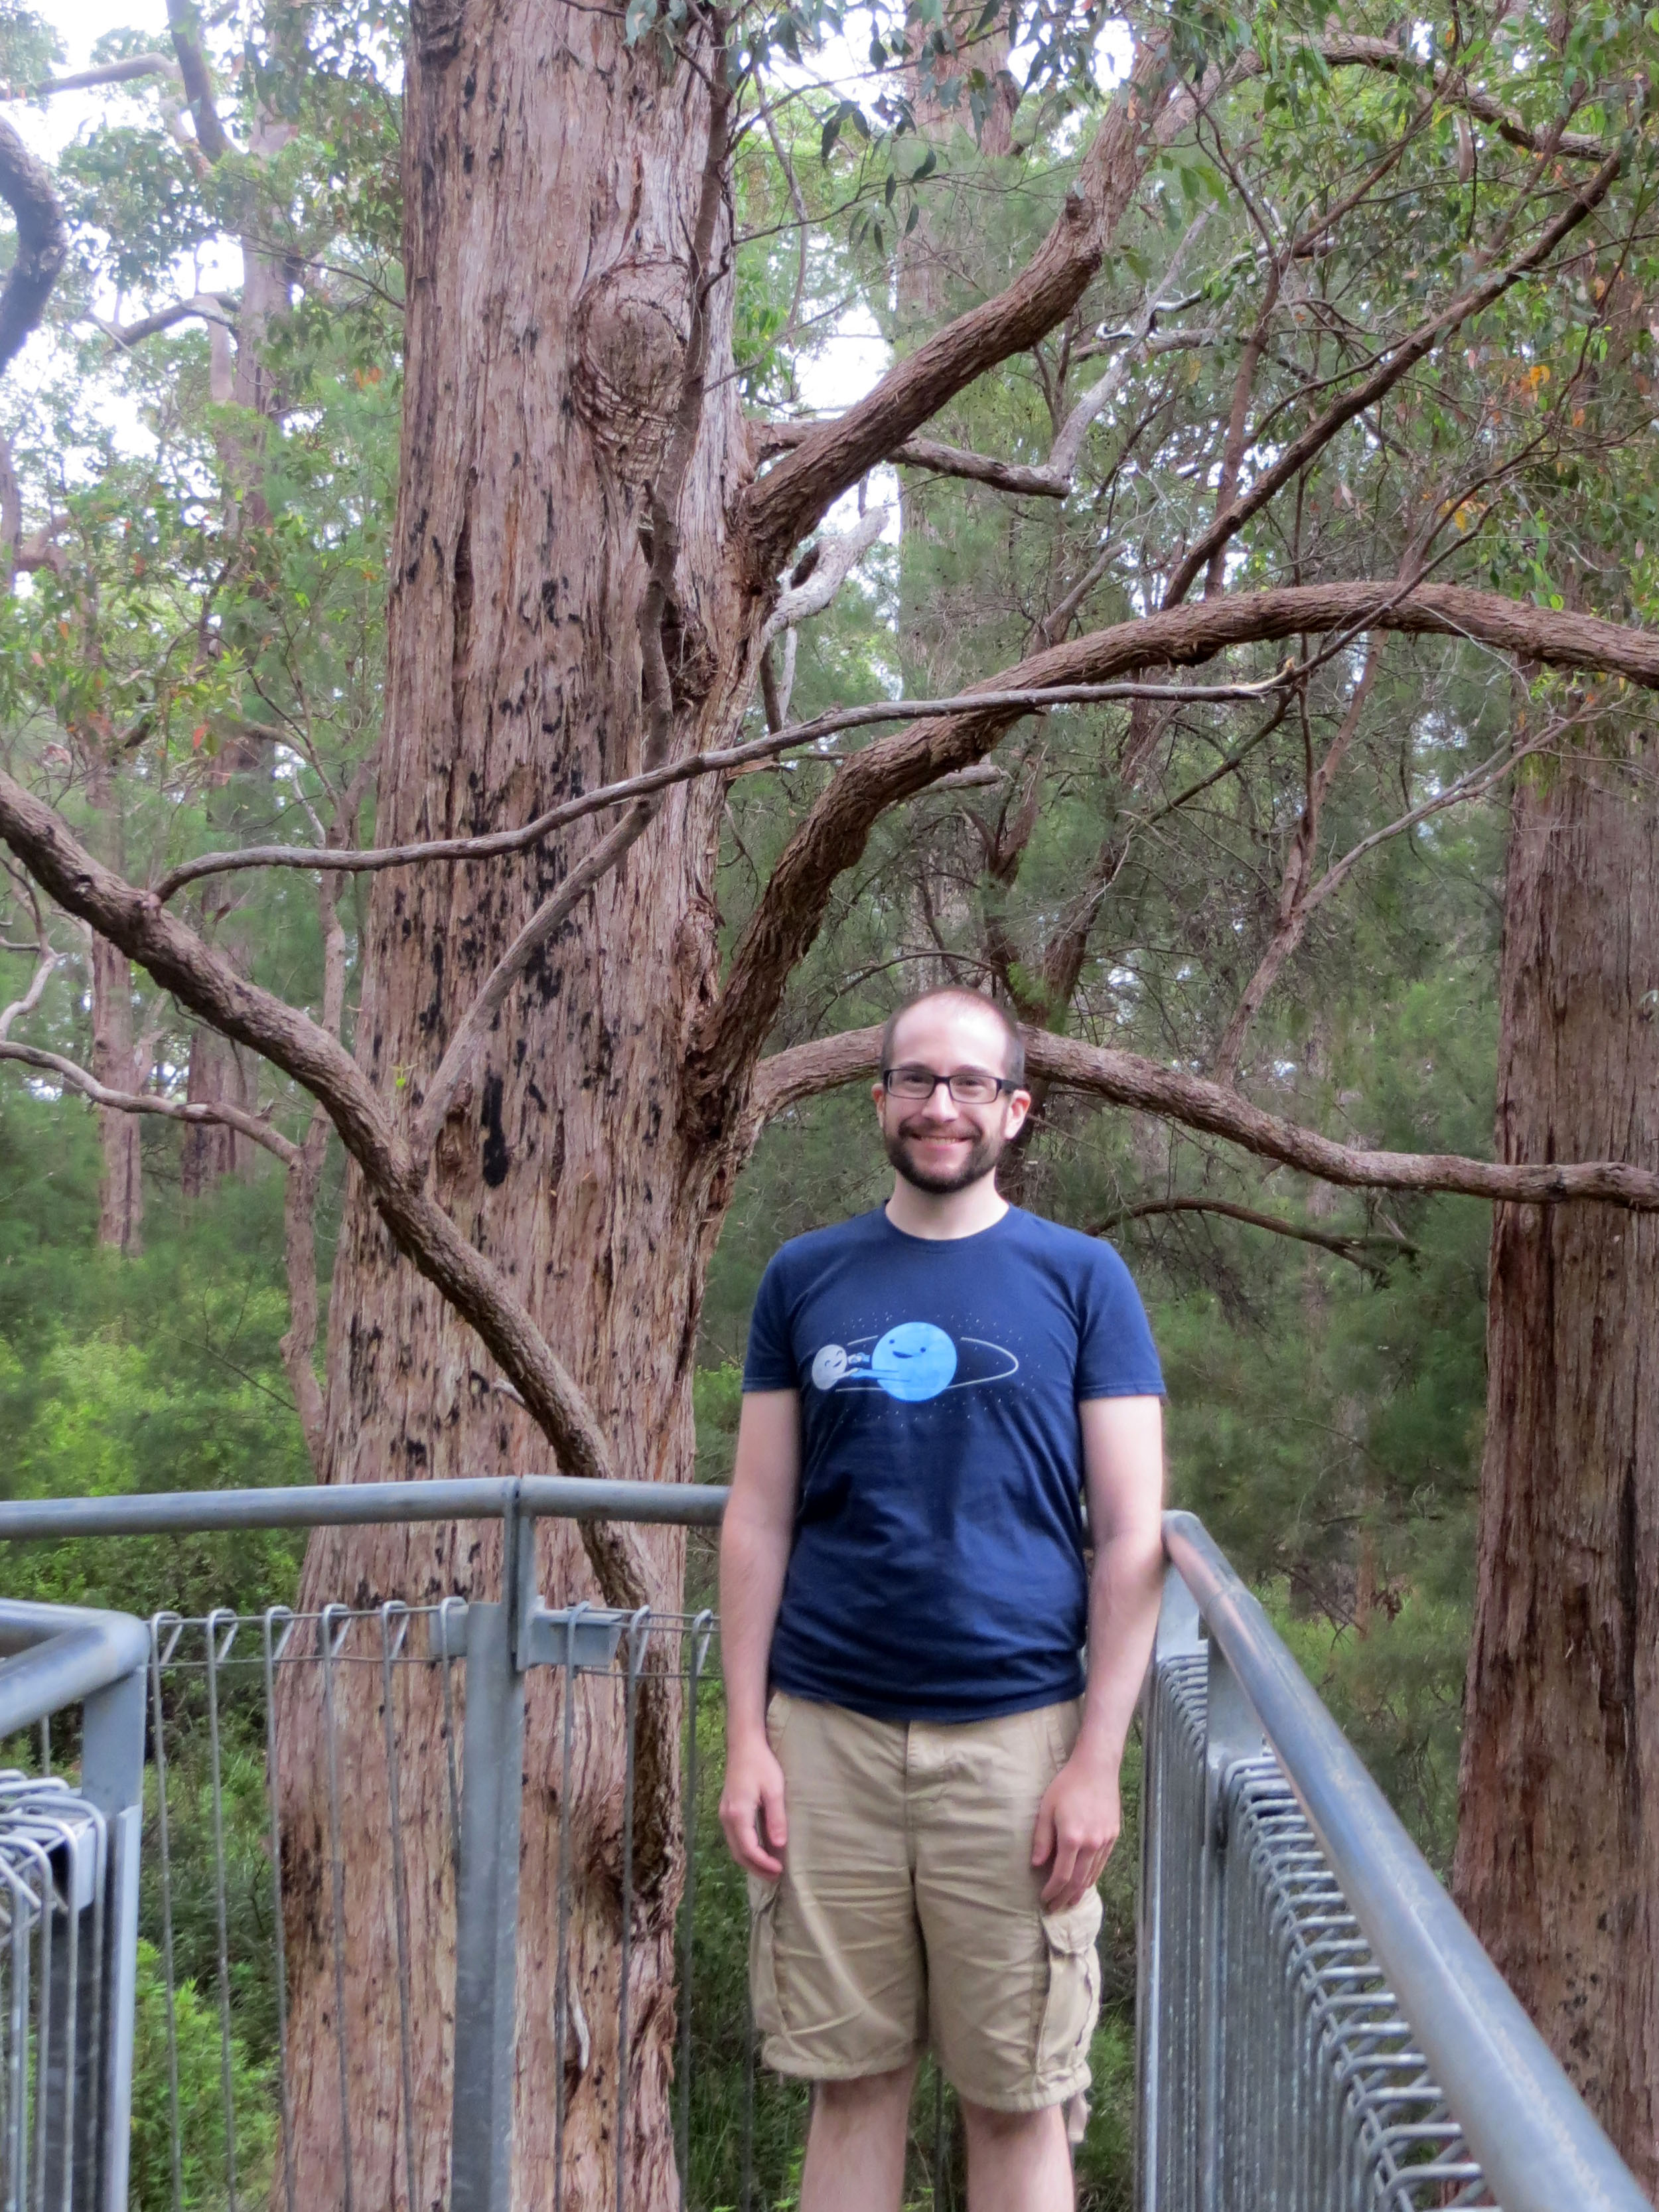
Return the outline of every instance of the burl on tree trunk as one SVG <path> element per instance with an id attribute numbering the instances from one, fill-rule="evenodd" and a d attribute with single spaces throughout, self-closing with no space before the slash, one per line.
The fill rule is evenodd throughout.
<path id="1" fill-rule="evenodd" d="M 377 842 L 482 833 L 641 769 L 644 726 L 637 620 L 648 576 L 641 531 L 678 398 L 689 313 L 687 260 L 710 128 L 707 74 L 626 49 L 613 14 L 515 0 L 494 11 L 416 10 L 404 131 L 407 376 Z M 586 1395 L 622 1478 L 683 1481 L 692 1475 L 691 1374 L 706 1259 L 734 1170 L 720 1136 L 689 1136 L 678 1085 L 690 1030 L 715 984 L 713 884 L 723 793 L 713 778 L 674 791 L 647 839 L 579 905 L 509 999 L 439 1134 L 433 1187 L 465 1236 L 501 1268 Z M 557 1682 L 543 1669 L 530 1683 L 524 1796 L 514 2203 L 551 2204 L 556 2068 L 565 2068 L 565 2203 L 592 2206 L 613 2191 L 622 1758 L 620 1707 L 597 1702 L 578 1733 L 571 1945 L 585 2032 L 552 2049 L 559 1718 Z M 331 1482 L 546 1472 L 547 1444 L 506 1395 L 473 1329 L 397 1254 L 354 1168 L 331 1293 L 325 1466 Z M 380 1096 L 417 1104 L 465 1010 L 534 908 L 611 824 L 603 818 L 517 862 L 379 875 L 369 905 L 356 1054 Z M 349 1776 L 347 2012 L 354 2161 L 386 2204 L 411 2203 L 402 2155 L 394 1947 L 377 1682 L 364 1670 L 341 1713 L 341 1772 Z M 317 2210 L 340 2203 L 342 2137 L 328 1917 L 327 1822 L 315 1685 L 288 1681 L 279 1723 L 299 2202 Z M 702 750 L 740 710 L 702 641 L 713 625 L 690 580 L 725 576 L 726 513 L 747 466 L 729 352 L 729 302 L 718 300 L 709 391 L 679 507 L 684 588 L 665 640 L 685 743 Z M 418 2204 L 441 2199 L 447 2152 L 453 1915 L 437 1711 L 426 1711 L 427 1774 L 403 1796 L 419 1980 L 413 2091 Z M 672 1929 L 681 1877 L 672 1850 L 647 1880 L 634 1929 L 629 2202 L 643 2212 L 676 2202 L 671 2131 Z M 499 1532 L 353 1532 L 313 1541 L 301 1603 L 496 1594 Z M 573 1533 L 542 1532 L 539 1584 L 551 1604 L 602 1596 Z M 661 1531 L 645 1546 L 658 1607 L 680 1602 L 683 1540 Z M 721 208 L 714 267 L 729 249 L 730 212 Z"/>
<path id="2" fill-rule="evenodd" d="M 1455 1889 L 1466 1914 L 1648 2191 L 1659 2185 L 1659 1217 L 1601 1205 L 1498 1207 L 1492 1245 L 1488 1326 L 1489 1413 L 1482 1476 L 1476 1621 L 1468 1671 Z M 1650 744 L 1636 757 L 1581 755 L 1534 770 L 1515 801 L 1505 908 L 1497 1147 L 1504 1162 L 1563 1160 L 1605 1151 L 1638 1165 L 1659 1166 L 1659 817 Z"/>

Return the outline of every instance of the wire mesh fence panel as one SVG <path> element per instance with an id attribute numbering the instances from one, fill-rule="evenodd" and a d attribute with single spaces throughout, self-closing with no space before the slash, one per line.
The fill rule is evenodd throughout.
<path id="1" fill-rule="evenodd" d="M 80 2212 L 98 2203 L 98 2142 L 106 1991 L 107 1852 L 102 1815 L 55 1777 L 0 1771 L 0 2206 L 16 2212 Z"/>
<path id="2" fill-rule="evenodd" d="M 313 2139 L 322 2130 L 334 2197 L 349 2206 L 372 2172 L 372 2201 L 408 2203 L 411 2173 L 423 2184 L 415 2075 L 442 2008 L 417 2017 L 415 1984 L 429 1981 L 453 1917 L 459 1783 L 454 1739 L 465 1660 L 443 1654 L 440 1609 L 391 1603 L 364 1610 L 331 1605 L 314 1613 L 158 1615 L 152 1624 L 149 1736 L 141 1899 L 132 2199 L 137 2212 L 275 2201 L 296 2212 L 307 2202 L 296 2157 L 297 2102 Z M 434 1805 L 448 1882 L 411 1911 L 410 1770 L 418 1772 L 412 1820 L 428 1827 Z M 320 1967 L 323 2032 L 297 2049 L 289 2002 L 295 1930 Z M 359 2041 L 392 2060 L 374 2140 L 362 2142 L 352 2075 Z M 426 2128 L 448 2118 L 443 2094 L 425 2100 Z"/>
<path id="3" fill-rule="evenodd" d="M 1267 1752 L 1206 1772 L 1207 1656 L 1199 1650 L 1159 1660 L 1151 1684 L 1143 1937 L 1141 2205 L 1144 2212 L 1229 2212 L 1271 2204 L 1276 2212 L 1429 2212 L 1429 2208 L 1493 2204 L 1485 2178 L 1277 1760 Z"/>

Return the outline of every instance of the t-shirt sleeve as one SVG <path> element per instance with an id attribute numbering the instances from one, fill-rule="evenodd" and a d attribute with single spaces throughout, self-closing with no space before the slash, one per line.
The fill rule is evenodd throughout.
<path id="1" fill-rule="evenodd" d="M 792 1343 L 788 1314 L 788 1299 L 781 1255 L 775 1255 L 764 1272 L 752 1310 L 742 1387 L 745 1393 L 793 1389 L 799 1386 L 799 1376 Z"/>
<path id="2" fill-rule="evenodd" d="M 1143 1304 L 1127 1266 L 1109 1245 L 1097 1243 L 1085 1291 L 1078 1367 L 1077 1394 L 1079 1400 L 1104 1397 L 1163 1395 L 1164 1382 L 1160 1364 Z"/>

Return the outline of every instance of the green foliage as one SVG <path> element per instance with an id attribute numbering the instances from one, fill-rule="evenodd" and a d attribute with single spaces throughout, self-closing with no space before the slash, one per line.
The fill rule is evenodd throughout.
<path id="1" fill-rule="evenodd" d="M 134 2212 L 164 2212 L 177 2202 L 194 2212 L 216 2212 L 231 2201 L 226 2159 L 225 2051 L 216 1999 L 201 1993 L 207 1985 L 188 1978 L 176 1979 L 170 2008 L 161 1954 L 152 1942 L 141 1939 L 138 1948 L 129 2202 Z M 236 2192 L 241 2202 L 259 2202 L 269 2191 L 277 2142 L 276 2091 L 271 2068 L 251 2059 L 244 2036 L 234 2029 L 228 2043 L 229 2087 L 234 2128 Z M 173 2196 L 172 2126 L 175 2070 L 181 2160 L 179 2197 Z"/>

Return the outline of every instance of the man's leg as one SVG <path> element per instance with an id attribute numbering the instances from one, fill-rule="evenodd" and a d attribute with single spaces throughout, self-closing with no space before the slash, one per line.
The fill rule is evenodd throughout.
<path id="1" fill-rule="evenodd" d="M 1074 2199 L 1072 2160 L 1060 2105 L 1027 2112 L 1003 2112 L 963 2100 L 962 2106 L 967 2147 L 969 2212 L 1073 2212 Z"/>
<path id="2" fill-rule="evenodd" d="M 913 2063 L 890 2072 L 846 2081 L 820 2082 L 815 2087 L 800 2197 L 800 2212 L 898 2212 L 902 2196 L 910 2099 L 915 2069 Z"/>

